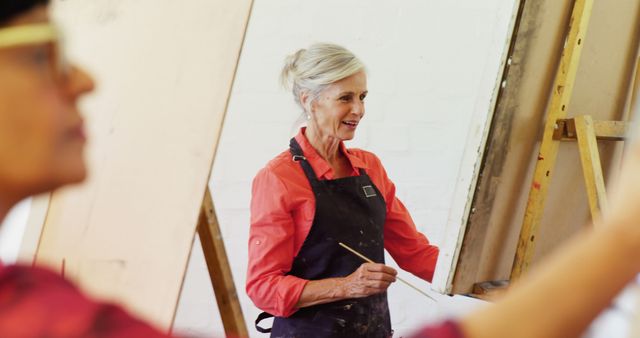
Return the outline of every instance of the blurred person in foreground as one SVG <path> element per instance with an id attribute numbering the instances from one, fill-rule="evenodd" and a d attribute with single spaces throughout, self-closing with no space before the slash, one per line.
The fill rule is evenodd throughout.
<path id="1" fill-rule="evenodd" d="M 80 98 L 94 90 L 93 78 L 79 68 L 66 62 L 61 49 L 58 29 L 49 21 L 47 0 L 1 0 L 0 5 L 0 223 L 14 205 L 26 197 L 55 189 L 65 185 L 82 182 L 87 174 L 83 153 L 86 139 L 82 119 L 77 104 Z M 3 265 L 0 261 L 0 337 L 20 338 L 41 337 L 169 337 L 144 322 L 134 318 L 118 306 L 94 301 L 56 273 L 41 268 L 16 265 Z"/>

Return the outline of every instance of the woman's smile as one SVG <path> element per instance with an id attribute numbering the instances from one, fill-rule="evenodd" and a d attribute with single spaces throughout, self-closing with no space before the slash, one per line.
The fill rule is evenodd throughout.
<path id="1" fill-rule="evenodd" d="M 357 121 L 352 120 L 348 120 L 346 121 L 342 121 L 342 124 L 346 126 L 348 129 L 353 130 L 354 130 L 354 132 L 357 127 L 359 122 Z"/>

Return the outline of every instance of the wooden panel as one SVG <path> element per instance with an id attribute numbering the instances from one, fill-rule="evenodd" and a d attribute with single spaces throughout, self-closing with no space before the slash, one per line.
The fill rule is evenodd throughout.
<path id="1" fill-rule="evenodd" d="M 559 56 L 562 32 L 560 28 L 569 12 L 568 1 L 523 1 L 515 35 L 509 64 L 504 82 L 505 86 L 501 89 L 495 111 L 469 219 L 453 283 L 452 293 L 472 293 L 474 283 L 498 279 L 495 269 L 497 260 L 506 253 L 511 255 L 510 265 L 512 261 L 523 213 L 516 214 L 515 206 L 526 202 L 515 197 L 523 195 L 528 167 L 540 129 L 540 116 L 544 111 L 548 94 L 555 71 L 554 62 Z M 508 270 L 502 270 L 502 280 L 509 277 Z M 519 219 L 517 227 L 512 227 L 514 219 Z"/>
<path id="2" fill-rule="evenodd" d="M 461 252 L 453 287 L 453 293 L 470 293 L 475 282 L 508 279 L 531 180 L 536 151 L 541 135 L 545 110 L 562 45 L 570 9 L 570 1 L 545 0 L 541 1 L 526 1 L 523 11 L 505 87 L 501 92 L 484 158 L 471 214 Z M 640 0 L 629 1 L 595 2 L 589 30 L 576 80 L 572 101 L 568 108 L 569 117 L 588 113 L 596 120 L 619 120 L 622 116 L 638 44 Z M 549 191 L 549 197 L 540 228 L 539 242 L 533 259 L 534 263 L 550 252 L 589 221 L 589 211 L 582 177 L 578 150 L 574 141 L 560 144 L 556 173 Z M 600 148 L 605 178 L 616 161 L 611 158 L 616 146 L 600 143 Z M 568 197 L 566 191 L 573 191 Z"/>
<path id="3" fill-rule="evenodd" d="M 196 229 L 200 208 L 210 172 L 251 6 L 251 1 L 196 0 L 187 3 L 167 0 L 111 1 L 92 2 L 70 0 L 56 2 L 55 13 L 71 36 L 70 54 L 93 70 L 99 83 L 99 92 L 86 101 L 88 129 L 91 140 L 88 152 L 90 179 L 82 186 L 58 191 L 53 194 L 37 253 L 37 263 L 60 269 L 64 261 L 66 275 L 77 281 L 94 295 L 123 302 L 134 312 L 166 329 L 171 326 Z"/>
<path id="4" fill-rule="evenodd" d="M 478 174 L 480 170 L 480 160 L 484 155 L 483 148 L 487 141 L 493 116 L 500 91 L 508 72 L 509 56 L 512 52 L 514 33 L 517 29 L 523 1 L 514 0 L 509 25 L 505 32 L 505 39 L 500 64 L 488 107 L 484 106 L 475 107 L 478 113 L 471 117 L 472 124 L 463 155 L 463 160 L 461 164 L 462 172 L 464 168 L 473 168 L 473 175 L 467 178 L 463 175 L 458 178 L 444 233 L 444 237 L 439 245 L 440 253 L 431 286 L 432 290 L 445 294 L 450 292 L 462 243 L 474 196 L 474 190 L 479 178 Z M 485 75 L 491 72 L 485 70 Z"/>

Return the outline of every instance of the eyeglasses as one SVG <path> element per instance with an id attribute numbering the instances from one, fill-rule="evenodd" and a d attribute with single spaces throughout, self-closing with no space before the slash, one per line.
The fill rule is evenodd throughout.
<path id="1" fill-rule="evenodd" d="M 63 52 L 62 43 L 62 37 L 58 28 L 51 24 L 35 24 L 15 26 L 0 28 L 0 49 L 20 47 L 42 44 L 47 44 L 49 61 L 54 80 L 59 83 L 64 83 L 68 77 L 70 67 Z"/>

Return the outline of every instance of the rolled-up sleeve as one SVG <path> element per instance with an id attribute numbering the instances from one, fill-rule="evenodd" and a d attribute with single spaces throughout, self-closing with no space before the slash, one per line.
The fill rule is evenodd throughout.
<path id="1" fill-rule="evenodd" d="M 430 244 L 426 236 L 417 231 L 416 227 L 408 211 L 404 205 L 396 196 L 396 189 L 394 184 L 388 177 L 386 172 L 377 158 L 380 174 L 379 183 L 381 186 L 387 206 L 387 216 L 384 228 L 384 233 L 385 247 L 401 268 L 427 281 L 432 281 L 439 252 L 438 247 Z"/>
<path id="2" fill-rule="evenodd" d="M 268 168 L 263 168 L 253 180 L 251 207 L 251 222 L 249 238 L 248 265 L 246 287 L 247 294 L 258 308 L 275 316 L 287 317 L 297 311 L 296 305 L 305 286 L 308 281 L 297 277 L 285 274 L 290 270 L 295 255 L 293 238 L 295 230 L 286 188 L 278 176 Z"/>

